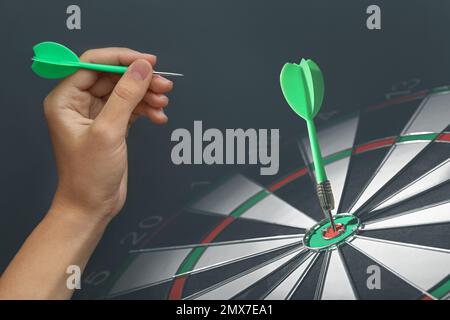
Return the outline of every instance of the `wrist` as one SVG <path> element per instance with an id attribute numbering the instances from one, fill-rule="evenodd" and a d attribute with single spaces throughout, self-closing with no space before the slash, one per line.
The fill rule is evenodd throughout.
<path id="1" fill-rule="evenodd" d="M 77 202 L 69 199 L 63 196 L 57 191 L 48 212 L 48 216 L 66 220 L 67 221 L 76 225 L 80 225 L 90 229 L 104 228 L 108 225 L 112 218 L 107 212 L 103 212 Z"/>

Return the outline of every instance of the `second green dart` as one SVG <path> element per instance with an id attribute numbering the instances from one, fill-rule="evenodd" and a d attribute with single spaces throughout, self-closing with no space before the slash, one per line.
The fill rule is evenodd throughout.
<path id="1" fill-rule="evenodd" d="M 316 63 L 311 60 L 302 59 L 300 64 L 290 63 L 286 63 L 281 70 L 280 79 L 280 83 L 283 94 L 290 107 L 301 117 L 306 121 L 311 149 L 314 165 L 317 184 L 317 193 L 322 209 L 324 210 L 330 221 L 333 231 L 336 232 L 336 228 L 333 217 L 331 212 L 334 208 L 334 199 L 330 183 L 327 177 L 323 162 L 314 122 L 314 118 L 320 110 L 322 104 L 324 93 L 324 82 L 322 73 Z"/>

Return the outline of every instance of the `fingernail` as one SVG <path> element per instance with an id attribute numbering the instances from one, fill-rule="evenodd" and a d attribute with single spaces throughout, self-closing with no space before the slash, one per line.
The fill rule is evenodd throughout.
<path id="1" fill-rule="evenodd" d="M 163 99 L 165 104 L 167 105 L 169 103 L 169 99 L 168 96 L 162 94 L 160 95 L 161 99 Z"/>
<path id="2" fill-rule="evenodd" d="M 140 81 L 146 79 L 149 74 L 151 70 L 151 66 L 150 65 L 147 61 L 143 60 L 135 60 L 130 67 L 130 72 L 133 78 Z"/>
<path id="3" fill-rule="evenodd" d="M 149 59 L 154 61 L 155 64 L 157 60 L 157 56 L 152 54 L 146 54 L 147 58 L 149 58 Z"/>
<path id="4" fill-rule="evenodd" d="M 163 79 L 164 83 L 169 85 L 173 85 L 173 82 L 170 80 L 163 77 L 160 77 Z"/>
<path id="5" fill-rule="evenodd" d="M 166 114 L 162 111 L 161 112 L 161 113 L 165 122 L 169 121 L 168 120 L 168 118 Z"/>

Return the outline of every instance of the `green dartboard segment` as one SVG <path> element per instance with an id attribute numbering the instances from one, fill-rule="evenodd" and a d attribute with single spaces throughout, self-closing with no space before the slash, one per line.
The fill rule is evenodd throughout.
<path id="1" fill-rule="evenodd" d="M 280 83 L 283 94 L 285 98 L 292 110 L 305 120 L 307 124 L 308 132 L 311 148 L 317 182 L 319 184 L 326 181 L 327 178 L 318 141 L 316 129 L 314 122 L 314 118 L 320 110 L 322 104 L 324 93 L 324 82 L 321 70 L 316 63 L 311 60 L 302 59 L 300 64 L 290 63 L 286 63 L 281 70 L 280 79 Z"/>
<path id="2" fill-rule="evenodd" d="M 347 213 L 339 214 L 334 216 L 334 221 L 337 225 L 341 225 L 343 227 L 343 231 L 337 236 L 329 239 L 324 238 L 323 234 L 331 225 L 329 219 L 325 219 L 321 221 L 313 227 L 307 231 L 303 240 L 305 246 L 311 249 L 316 250 L 323 250 L 327 249 L 332 248 L 341 244 L 347 240 L 356 233 L 360 225 L 360 221 L 357 217 Z"/>

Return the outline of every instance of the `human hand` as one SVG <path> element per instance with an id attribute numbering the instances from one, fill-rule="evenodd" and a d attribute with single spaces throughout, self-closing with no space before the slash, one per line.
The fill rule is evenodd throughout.
<path id="1" fill-rule="evenodd" d="M 156 62 L 155 56 L 123 48 L 106 48 L 86 51 L 80 58 L 81 61 L 93 63 L 131 65 L 122 77 L 116 74 L 106 74 L 88 70 L 81 70 L 63 80 L 44 100 L 44 109 L 54 149 L 59 179 L 56 193 L 51 208 L 58 208 L 60 212 L 76 212 L 81 215 L 91 215 L 91 218 L 109 219 L 115 216 L 123 206 L 126 198 L 128 173 L 126 136 L 129 125 L 140 116 L 148 117 L 153 123 L 162 124 L 168 121 L 163 109 L 168 103 L 168 99 L 164 94 L 172 89 L 172 82 L 160 76 L 154 76 L 152 67 Z"/>

